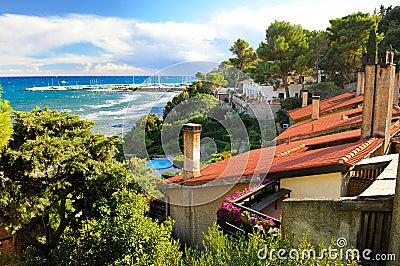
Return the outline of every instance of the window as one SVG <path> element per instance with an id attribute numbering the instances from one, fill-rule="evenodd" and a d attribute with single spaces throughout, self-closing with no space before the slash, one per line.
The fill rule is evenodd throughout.
<path id="1" fill-rule="evenodd" d="M 284 99 L 284 95 L 286 94 L 282 93 L 279 93 L 278 96 L 278 98 L 283 99 Z"/>

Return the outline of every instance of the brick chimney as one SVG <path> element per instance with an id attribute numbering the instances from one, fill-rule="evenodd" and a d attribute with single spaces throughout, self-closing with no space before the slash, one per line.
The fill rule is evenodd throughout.
<path id="1" fill-rule="evenodd" d="M 365 87 L 363 105 L 361 132 L 361 138 L 378 137 L 386 138 L 383 147 L 383 151 L 385 151 L 389 144 L 390 130 L 392 114 L 393 101 L 395 81 L 395 67 L 393 63 L 393 53 L 388 52 L 380 53 L 379 64 L 374 64 L 368 63 L 365 67 Z"/>
<path id="2" fill-rule="evenodd" d="M 394 89 L 393 104 L 397 106 L 399 105 L 399 97 L 400 83 L 400 79 L 399 70 L 397 66 L 396 69 L 395 78 Z"/>
<path id="3" fill-rule="evenodd" d="M 302 107 L 303 107 L 307 106 L 308 102 L 308 90 L 303 90 L 302 95 Z"/>
<path id="4" fill-rule="evenodd" d="M 183 125 L 182 129 L 183 133 L 184 145 L 184 180 L 189 180 L 187 179 L 195 178 L 200 176 L 200 136 L 202 128 L 200 124 L 189 123 Z"/>
<path id="5" fill-rule="evenodd" d="M 319 115 L 320 109 L 319 111 L 320 96 L 312 96 L 312 120 L 313 120 L 319 119 Z"/>
<path id="6" fill-rule="evenodd" d="M 355 96 L 357 97 L 363 94 L 364 94 L 365 78 L 365 72 L 361 69 L 360 69 L 357 74 L 357 81 L 356 94 Z"/>

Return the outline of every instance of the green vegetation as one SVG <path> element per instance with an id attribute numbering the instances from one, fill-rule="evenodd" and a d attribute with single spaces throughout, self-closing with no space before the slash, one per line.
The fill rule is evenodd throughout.
<path id="1" fill-rule="evenodd" d="M 289 116 L 288 111 L 298 108 L 300 108 L 302 105 L 302 98 L 294 97 L 289 97 L 291 98 L 286 98 L 281 100 L 281 109 L 277 111 L 277 115 L 275 120 L 282 125 L 283 124 L 289 124 Z"/>
<path id="2" fill-rule="evenodd" d="M 98 218 L 87 218 L 78 223 L 75 228 L 68 227 L 61 238 L 59 245 L 44 257 L 34 249 L 27 249 L 23 255 L 24 263 L 28 265 L 178 265 L 181 259 L 182 253 L 179 249 L 179 243 L 171 239 L 172 227 L 173 223 L 170 218 L 161 224 L 147 216 L 149 208 L 149 200 L 146 195 L 125 187 L 121 187 L 114 192 L 109 199 L 103 199 L 97 202 L 96 207 L 99 213 Z M 143 163 L 137 166 L 143 168 Z"/>
<path id="3" fill-rule="evenodd" d="M 125 153 L 134 155 L 141 158 L 151 157 L 157 154 L 177 154 L 182 153 L 183 147 L 183 137 L 180 131 L 182 124 L 187 123 L 196 123 L 202 125 L 202 138 L 210 138 L 216 145 L 216 154 L 227 151 L 233 151 L 235 154 L 239 149 L 241 138 L 240 129 L 237 124 L 239 118 L 244 125 L 243 130 L 247 130 L 251 149 L 259 148 L 262 144 L 261 139 L 261 132 L 257 120 L 245 114 L 239 114 L 239 117 L 232 118 L 229 113 L 229 109 L 221 109 L 216 98 L 210 94 L 212 86 L 209 82 L 196 81 L 179 94 L 174 97 L 165 107 L 162 120 L 152 113 L 138 120 L 135 127 L 125 135 L 123 144 Z M 211 76 L 223 78 L 222 74 L 212 73 L 204 76 L 207 78 Z M 178 156 L 173 164 L 179 167 L 184 161 L 180 160 Z M 203 73 L 197 73 L 197 77 L 204 77 Z"/>
<path id="4" fill-rule="evenodd" d="M 11 120 L 11 116 L 10 115 L 12 110 L 10 106 L 8 101 L 2 101 L 1 95 L 2 87 L 0 84 L 0 150 L 7 144 L 11 136 L 12 132 Z"/>
<path id="5" fill-rule="evenodd" d="M 0 184 L 2 192 L 0 196 L 0 221 L 10 232 L 14 233 L 19 244 L 20 252 L 28 246 L 32 246 L 43 254 L 47 254 L 57 246 L 63 233 L 67 227 L 75 228 L 82 220 L 99 217 L 100 214 L 95 206 L 101 201 L 109 200 L 119 187 L 126 187 L 139 188 L 130 182 L 131 178 L 126 165 L 117 161 L 113 155 L 118 152 L 116 146 L 121 141 L 115 137 L 108 138 L 99 134 L 93 134 L 90 130 L 94 123 L 82 120 L 77 116 L 46 109 L 42 110 L 37 108 L 27 113 L 17 111 L 15 117 L 14 132 L 8 146 L 1 154 L 0 171 L 5 175 Z"/>
<path id="6" fill-rule="evenodd" d="M 311 86 L 307 88 L 313 95 L 320 95 L 322 100 L 323 99 L 330 98 L 334 96 L 339 95 L 341 92 L 341 88 L 331 81 L 326 81 L 328 82 L 321 82 L 312 84 Z"/>
<path id="7" fill-rule="evenodd" d="M 180 155 L 178 155 L 173 158 L 173 163 L 176 167 L 181 168 L 185 167 L 184 166 L 184 155 L 182 154 Z"/>
<path id="8" fill-rule="evenodd" d="M 288 79 L 289 75 L 312 76 L 316 79 L 320 70 L 324 70 L 326 81 L 332 81 L 339 87 L 356 80 L 356 73 L 361 64 L 362 53 L 369 51 L 391 51 L 395 53 L 397 63 L 400 58 L 400 42 L 398 37 L 400 33 L 400 7 L 387 7 L 381 6 L 379 14 L 373 14 L 358 12 L 339 18 L 331 19 L 329 27 L 324 31 L 309 31 L 304 29 L 299 25 L 294 25 L 284 21 L 275 21 L 267 27 L 265 41 L 260 44 L 256 52 L 258 58 L 243 70 L 251 75 L 256 82 L 264 84 L 270 84 L 276 87 L 282 85 L 285 89 L 286 97 L 289 97 L 288 90 Z M 237 47 L 241 43 L 246 43 L 243 39 L 238 39 L 231 48 Z M 239 61 L 240 52 L 236 59 L 228 63 L 232 64 Z M 250 51 L 251 47 L 245 46 Z"/>
<path id="9" fill-rule="evenodd" d="M 400 37 L 399 39 L 400 33 L 400 6 L 393 7 L 391 6 L 386 8 L 381 5 L 379 14 L 382 18 L 378 26 L 378 33 L 384 35 L 384 39 L 379 44 L 379 51 L 382 52 L 387 50 L 395 53 L 395 58 L 397 66 L 400 64 Z"/>
<path id="10" fill-rule="evenodd" d="M 120 159 L 122 141 L 116 137 L 108 137 L 90 132 L 94 122 L 82 120 L 77 116 L 47 109 L 13 113 L 9 103 L 0 99 L 0 226 L 4 227 L 14 236 L 16 253 L 10 262 L 5 256 L 0 257 L 0 263 L 23 265 L 243 265 L 356 265 L 354 261 L 331 260 L 325 256 L 323 260 L 307 259 L 302 261 L 278 260 L 276 252 L 269 261 L 258 258 L 260 250 L 296 249 L 301 255 L 302 250 L 314 248 L 306 235 L 295 248 L 293 239 L 280 235 L 268 237 L 259 233 L 235 239 L 223 234 L 214 224 L 205 237 L 204 250 L 188 248 L 183 250 L 181 244 L 171 238 L 173 221 L 169 219 L 162 223 L 147 217 L 150 197 L 147 192 L 157 194 L 152 182 L 155 178 L 149 170 L 144 168 L 144 161 L 133 157 L 128 163 Z M 392 50 L 399 57 L 400 45 L 400 7 L 382 7 L 379 14 L 357 13 L 331 20 L 327 31 L 307 31 L 300 26 L 276 20 L 267 28 L 265 42 L 261 43 L 256 53 L 245 40 L 239 39 L 229 48 L 235 57 L 208 74 L 198 73 L 199 81 L 194 82 L 167 104 L 162 118 L 150 114 L 136 122 L 136 127 L 125 136 L 125 153 L 131 153 L 142 158 L 162 152 L 161 135 L 173 133 L 184 122 L 200 123 L 203 127 L 203 136 L 213 140 L 205 148 L 211 155 L 207 163 L 219 161 L 228 158 L 238 150 L 241 139 L 232 138 L 234 132 L 228 132 L 222 124 L 234 129 L 236 125 L 227 112 L 216 109 L 218 103 L 211 94 L 219 86 L 232 86 L 247 76 L 237 72 L 232 66 L 251 74 L 255 80 L 263 83 L 278 84 L 282 83 L 288 95 L 288 77 L 294 74 L 305 75 L 310 73 L 316 76 L 319 70 L 324 69 L 328 81 L 312 85 L 310 91 L 324 95 L 334 95 L 339 92 L 339 86 L 355 80 L 356 69 L 361 66 L 361 52 Z M 239 114 L 249 137 L 250 148 L 257 148 L 263 145 L 257 121 L 244 114 Z M 288 98 L 282 102 L 283 109 L 278 114 L 278 122 L 288 123 L 287 111 L 301 106 L 300 98 Z M 183 163 L 182 156 L 174 159 L 175 164 Z M 178 147 L 182 146 L 182 135 L 178 136 Z M 319 245 L 315 250 L 332 247 Z"/>
<path id="11" fill-rule="evenodd" d="M 243 236 L 237 240 L 224 234 L 214 225 L 209 231 L 204 240 L 204 250 L 200 251 L 195 249 L 186 249 L 184 260 L 184 265 L 208 265 L 212 266 L 227 265 L 317 265 L 358 265 L 356 261 L 349 256 L 350 260 L 342 262 L 340 256 L 331 256 L 327 250 L 331 250 L 337 248 L 333 242 L 328 245 L 321 244 L 317 246 L 312 246 L 308 233 L 301 239 L 298 246 L 293 245 L 294 239 L 280 235 L 267 237 L 264 233 L 255 233 L 247 237 Z M 299 260 L 293 260 L 289 258 L 288 252 L 291 251 L 293 255 L 299 254 Z M 282 259 L 278 257 L 278 250 L 285 250 L 287 254 L 279 254 L 288 259 Z M 315 250 L 316 256 L 307 257 L 307 250 Z M 306 256 L 302 259 L 303 250 Z M 322 254 L 322 258 L 317 258 Z M 325 248 L 326 252 L 322 252 Z"/>
<path id="12" fill-rule="evenodd" d="M 361 63 L 362 53 L 366 51 L 369 36 L 370 32 L 376 28 L 380 20 L 380 16 L 359 12 L 348 15 L 342 18 L 338 18 L 330 20 L 331 25 L 327 30 L 329 34 L 329 41 L 330 43 L 325 60 L 323 63 L 322 67 L 329 78 L 329 80 L 334 82 L 341 87 L 345 84 L 356 80 L 356 70 L 361 67 Z M 383 39 L 383 34 L 379 34 L 375 37 L 378 43 Z"/>
<path id="13" fill-rule="evenodd" d="M 239 38 L 229 49 L 232 53 L 232 54 L 236 56 L 235 58 L 230 58 L 229 61 L 235 68 L 241 71 L 243 71 L 247 68 L 251 66 L 256 61 L 257 57 L 257 55 L 253 48 L 250 47 L 248 43 L 244 40 Z"/>
<path id="14" fill-rule="evenodd" d="M 288 22 L 279 21 L 275 21 L 267 28 L 265 42 L 261 42 L 257 50 L 259 57 L 269 63 L 264 63 L 263 67 L 269 69 L 267 72 L 271 74 L 274 80 L 280 79 L 285 89 L 286 97 L 290 97 L 288 85 L 288 79 L 289 73 L 295 70 L 294 65 L 307 67 L 307 65 L 302 65 L 307 61 L 304 56 L 309 48 L 303 28 L 299 25 L 293 25 Z M 301 65 L 299 60 L 301 60 Z"/>

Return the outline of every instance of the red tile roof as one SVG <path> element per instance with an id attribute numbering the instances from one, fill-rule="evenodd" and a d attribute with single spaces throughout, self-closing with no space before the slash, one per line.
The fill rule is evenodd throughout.
<path id="1" fill-rule="evenodd" d="M 169 182 L 185 184 L 198 183 L 202 183 L 218 179 L 231 178 L 243 176 L 251 176 L 257 174 L 262 174 L 283 172 L 302 169 L 306 169 L 324 166 L 339 165 L 353 166 L 362 159 L 366 157 L 382 144 L 384 138 L 371 138 L 359 140 L 355 142 L 313 149 L 313 146 L 321 144 L 328 144 L 331 142 L 344 141 L 360 137 L 360 129 L 330 135 L 322 136 L 309 139 L 294 141 L 287 144 L 282 144 L 275 147 L 271 147 L 254 150 L 211 164 L 201 169 L 201 177 L 183 181 L 183 175 L 179 175 L 168 179 Z M 400 122 L 396 121 L 391 128 L 391 136 L 400 131 Z"/>
<path id="2" fill-rule="evenodd" d="M 354 109 L 338 113 L 327 116 L 320 117 L 319 119 L 306 121 L 295 124 L 291 126 L 277 137 L 276 140 L 278 141 L 286 139 L 289 137 L 294 138 L 304 137 L 309 135 L 312 136 L 316 134 L 324 132 L 341 128 L 345 128 L 353 125 L 360 124 L 362 120 L 362 108 Z"/>
<path id="3" fill-rule="evenodd" d="M 332 112 L 337 109 L 341 109 L 346 107 L 350 107 L 355 105 L 358 103 L 362 103 L 363 99 L 363 95 L 356 97 L 354 92 L 349 92 L 327 99 L 320 101 L 320 114 L 329 113 L 327 112 Z M 290 117 L 294 120 L 298 120 L 303 118 L 310 117 L 312 113 L 312 104 L 307 105 L 307 106 L 288 111 Z"/>

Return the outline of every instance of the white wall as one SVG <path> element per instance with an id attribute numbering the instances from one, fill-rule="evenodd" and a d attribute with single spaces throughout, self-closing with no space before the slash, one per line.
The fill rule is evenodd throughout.
<path id="1" fill-rule="evenodd" d="M 293 198 L 336 198 L 341 196 L 342 190 L 342 175 L 339 171 L 334 173 L 331 173 L 318 175 L 308 176 L 289 178 L 285 178 L 281 179 L 280 183 L 281 187 L 292 190 L 290 197 Z"/>
<path id="2" fill-rule="evenodd" d="M 285 91 L 283 87 L 281 87 L 276 90 L 274 90 L 273 86 L 262 86 L 255 83 L 243 83 L 243 93 L 248 97 L 254 99 L 252 100 L 257 100 L 260 102 L 264 101 L 267 102 L 272 101 L 278 98 L 279 98 L 279 93 L 283 93 L 284 97 L 285 98 L 286 98 Z M 289 88 L 290 97 L 296 97 L 296 92 L 298 97 L 300 97 L 300 92 L 302 88 L 302 84 L 291 84 L 290 83 Z"/>

